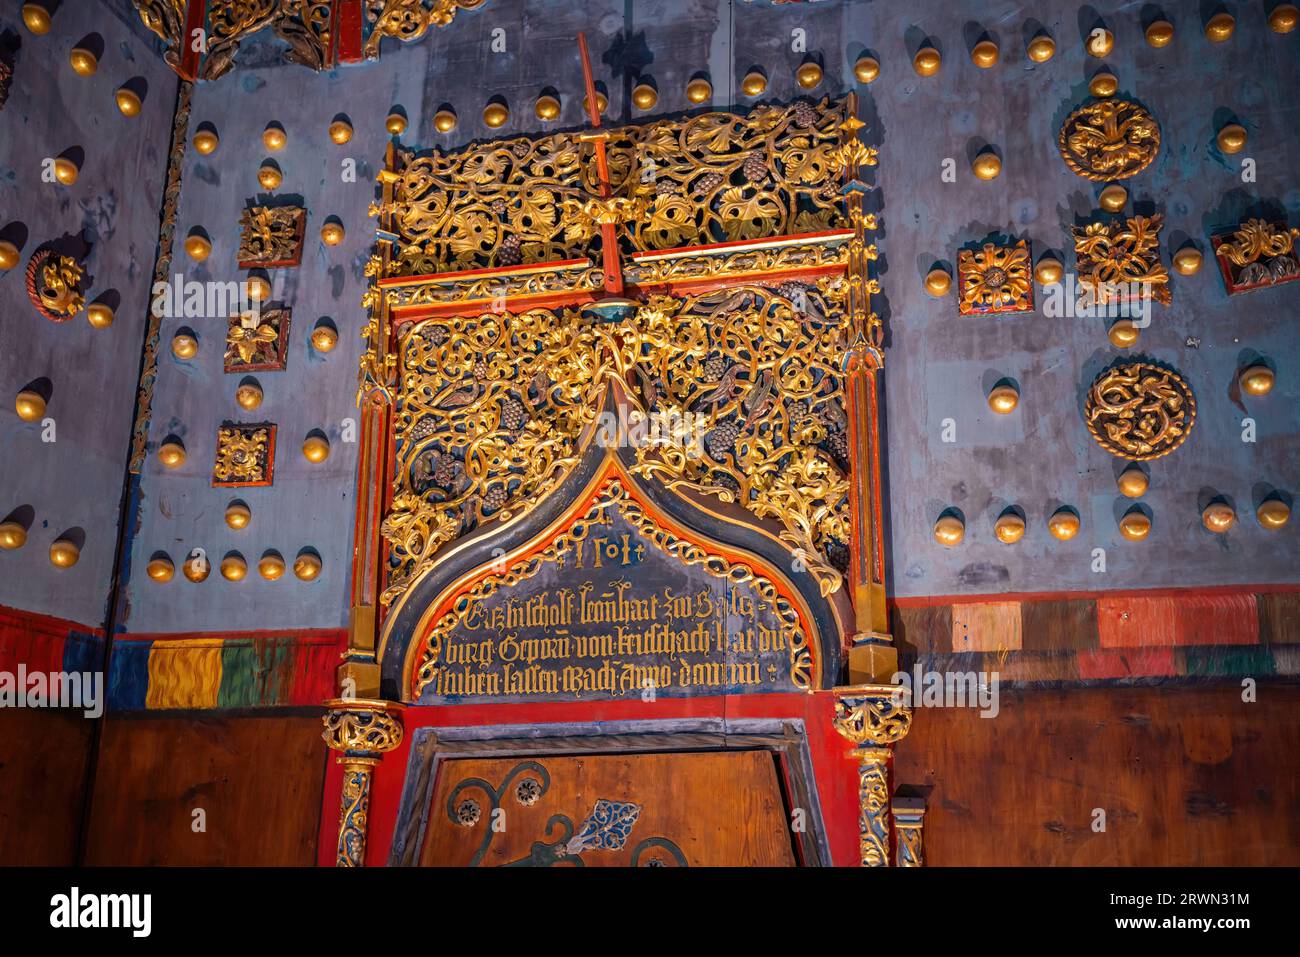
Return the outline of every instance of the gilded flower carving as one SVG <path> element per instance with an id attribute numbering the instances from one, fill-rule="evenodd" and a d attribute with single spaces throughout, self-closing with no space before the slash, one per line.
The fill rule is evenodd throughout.
<path id="1" fill-rule="evenodd" d="M 1099 375 L 1088 392 L 1084 415 L 1089 431 L 1101 446 L 1118 457 L 1131 460 L 1151 460 L 1170 453 L 1185 441 L 1195 421 L 1196 405 L 1190 386 L 1177 372 L 1148 363 L 1139 362 L 1115 366 Z"/>
<path id="2" fill-rule="evenodd" d="M 1146 295 L 1167 306 L 1171 301 L 1167 270 L 1159 260 L 1159 243 L 1164 216 L 1157 214 L 1150 217 L 1136 216 L 1120 221 L 1108 222 L 1100 221 L 1073 228 L 1080 286 L 1099 304 L 1136 299 Z"/>
<path id="3" fill-rule="evenodd" d="M 1295 241 L 1300 235 L 1300 229 L 1287 227 L 1284 223 L 1273 223 L 1256 218 L 1240 224 L 1233 233 L 1214 237 L 1214 246 L 1230 294 L 1270 285 L 1292 281 L 1300 277 L 1300 258 L 1296 255 Z"/>
<path id="4" fill-rule="evenodd" d="M 1159 124 L 1147 110 L 1133 102 L 1117 98 L 1107 98 L 1088 103 L 1071 113 L 1062 126 L 1059 138 L 1059 149 L 1066 164 L 1076 174 L 1095 181 L 1113 181 L 1133 176 L 1147 167 L 1155 159 L 1161 140 Z"/>
<path id="5" fill-rule="evenodd" d="M 959 299 L 959 313 L 963 315 L 1026 312 L 1033 309 L 1030 250 L 1025 240 L 1021 240 L 1013 245 L 1003 246 L 987 242 L 978 250 L 965 249 L 960 251 L 958 259 Z"/>
<path id="6" fill-rule="evenodd" d="M 284 369 L 286 363 L 285 346 L 290 319 L 290 310 L 282 308 L 249 311 L 229 317 L 224 362 L 224 372 L 254 371 L 275 371 Z"/>
<path id="7" fill-rule="evenodd" d="M 216 458 L 213 473 L 212 486 L 255 486 L 271 484 L 273 467 L 275 426 L 270 424 L 245 425 L 226 421 L 218 430 Z"/>

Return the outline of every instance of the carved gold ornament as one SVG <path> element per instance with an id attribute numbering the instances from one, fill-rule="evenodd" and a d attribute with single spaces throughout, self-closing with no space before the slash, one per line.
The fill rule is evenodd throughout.
<path id="1" fill-rule="evenodd" d="M 958 277 L 960 292 L 958 308 L 961 315 L 1029 312 L 1033 310 L 1033 301 L 1030 248 L 1024 239 L 1006 247 L 986 242 L 980 250 L 963 249 L 958 254 Z"/>
<path id="2" fill-rule="evenodd" d="M 839 734 L 855 746 L 851 754 L 859 760 L 859 827 L 860 867 L 889 866 L 889 822 L 891 805 L 887 767 L 893 745 L 902 739 L 910 729 L 912 713 L 905 703 L 906 690 L 893 686 L 866 686 L 835 689 L 834 727 Z"/>
<path id="3" fill-rule="evenodd" d="M 644 538 L 685 565 L 699 566 L 707 574 L 737 584 L 748 583 L 781 623 L 782 638 L 789 653 L 792 683 L 801 690 L 813 689 L 813 664 L 808 638 L 803 632 L 797 610 L 772 581 L 748 566 L 715 554 L 660 527 L 617 478 L 610 478 L 582 517 L 556 536 L 542 551 L 533 553 L 498 571 L 491 572 L 457 600 L 454 606 L 437 620 L 423 641 L 414 672 L 412 694 L 417 700 L 439 674 L 442 645 L 462 621 L 464 608 L 491 596 L 501 588 L 511 588 L 537 575 L 547 564 L 562 563 L 565 555 L 572 556 L 590 531 L 607 523 L 607 512 L 613 508 Z"/>
<path id="4" fill-rule="evenodd" d="M 241 237 L 237 255 L 239 267 L 245 269 L 261 267 L 296 266 L 300 262 L 305 222 L 305 209 L 294 206 L 268 207 L 251 206 L 243 209 L 240 215 Z"/>
<path id="5" fill-rule="evenodd" d="M 275 426 L 271 424 L 245 425 L 226 421 L 218 430 L 216 458 L 214 466 L 212 483 L 214 487 L 262 486 L 271 485 L 273 474 Z"/>
<path id="6" fill-rule="evenodd" d="M 1071 113 L 1063 125 L 1059 137 L 1059 149 L 1066 164 L 1074 173 L 1095 181 L 1111 181 L 1130 177 L 1142 171 L 1154 160 L 1160 145 L 1160 128 L 1153 116 L 1144 108 L 1131 101 L 1115 98 L 1108 98 L 1088 103 Z"/>
<path id="7" fill-rule="evenodd" d="M 433 26 L 444 27 L 450 24 L 459 10 L 471 10 L 482 6 L 487 0 L 371 0 L 367 5 L 367 14 L 374 25 L 365 46 L 365 54 L 369 59 L 378 56 L 380 44 L 384 37 L 393 37 L 405 42 L 417 40 Z"/>
<path id="8" fill-rule="evenodd" d="M 163 59 L 174 69 L 180 67 L 183 39 L 187 14 L 187 0 L 134 0 L 137 11 L 144 25 L 167 44 Z"/>
<path id="9" fill-rule="evenodd" d="M 331 39 L 329 28 L 334 4 L 329 0 L 210 0 L 207 10 L 207 44 L 200 73 L 203 79 L 212 80 L 222 76 L 232 68 L 240 44 L 244 39 L 270 26 L 288 46 L 284 59 L 319 71 L 331 65 Z M 157 2 L 136 0 L 146 25 L 172 44 L 171 37 L 154 28 L 145 16 L 145 7 L 157 7 Z"/>
<path id="10" fill-rule="evenodd" d="M 26 277 L 27 292 L 32 303 L 44 317 L 54 322 L 64 322 L 78 314 L 86 304 L 83 286 L 86 277 L 83 266 L 74 258 L 60 254 L 46 247 L 34 253 L 29 262 Z"/>
<path id="11" fill-rule="evenodd" d="M 1295 241 L 1300 235 L 1300 229 L 1287 227 L 1284 223 L 1273 223 L 1257 218 L 1241 223 L 1232 234 L 1213 237 L 1214 247 L 1230 294 L 1291 281 L 1300 278 L 1300 259 L 1297 255 Z"/>
<path id="12" fill-rule="evenodd" d="M 1152 364 L 1140 362 L 1116 366 L 1102 373 L 1091 386 L 1085 403 L 1084 416 L 1089 431 L 1100 445 L 1113 455 L 1128 460 L 1143 461 L 1155 459 L 1171 452 L 1185 441 L 1195 422 L 1196 402 L 1190 386 L 1178 373 Z"/>
<path id="13" fill-rule="evenodd" d="M 1137 298 L 1133 293 L 1139 289 L 1139 295 L 1147 294 L 1165 306 L 1171 303 L 1167 269 L 1160 263 L 1159 246 L 1163 215 L 1157 214 L 1150 217 L 1135 216 L 1122 221 L 1090 223 L 1083 227 L 1073 227 L 1079 284 L 1098 304 Z"/>
<path id="14" fill-rule="evenodd" d="M 252 310 L 229 317 L 223 368 L 226 373 L 283 370 L 286 364 L 286 347 L 291 315 L 288 308 L 273 308 L 262 310 Z"/>
<path id="15" fill-rule="evenodd" d="M 751 284 L 676 300 L 659 296 L 620 322 L 592 324 L 574 310 L 426 320 L 411 328 L 401 340 L 395 427 L 397 443 L 393 502 L 381 529 L 389 542 L 393 573 L 383 600 L 389 603 L 429 563 L 438 547 L 494 517 L 506 517 L 540 499 L 576 463 L 578 439 L 602 408 L 608 377 L 627 383 L 642 411 L 668 422 L 697 422 L 699 441 L 639 447 L 634 471 L 672 487 L 713 495 L 783 524 L 782 535 L 830 594 L 842 581 L 833 561 L 844 557 L 848 539 L 849 454 L 842 374 L 837 364 L 844 332 L 846 283 L 836 279 L 823 289 L 794 282 L 775 291 Z M 363 388 L 384 374 L 363 361 Z"/>
<path id="16" fill-rule="evenodd" d="M 800 101 L 789 107 L 760 106 L 744 117 L 720 112 L 608 131 L 607 150 L 613 197 L 602 201 L 593 147 L 569 134 L 493 141 L 454 153 L 399 154 L 391 203 L 371 206 L 398 236 L 398 252 L 387 275 L 426 275 L 474 268 L 501 267 L 597 256 L 601 221 L 623 223 L 620 241 L 625 254 L 680 246 L 815 232 L 846 226 L 834 156 L 841 141 L 839 126 L 845 115 L 845 100 L 815 103 Z"/>
<path id="17" fill-rule="evenodd" d="M 394 706 L 387 702 L 363 699 L 337 699 L 326 703 L 331 710 L 323 717 L 322 737 L 330 749 L 340 752 L 337 762 L 343 766 L 344 775 L 336 853 L 336 867 L 358 867 L 363 865 L 368 831 L 368 813 L 372 771 L 384 754 L 400 746 L 404 736 L 402 724 L 396 714 L 388 713 Z"/>

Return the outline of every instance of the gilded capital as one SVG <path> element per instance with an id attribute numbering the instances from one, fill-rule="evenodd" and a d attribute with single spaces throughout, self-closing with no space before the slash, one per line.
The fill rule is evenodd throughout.
<path id="1" fill-rule="evenodd" d="M 835 688 L 835 703 L 834 726 L 838 733 L 859 749 L 871 749 L 888 748 L 905 737 L 910 728 L 912 717 L 911 709 L 906 705 L 907 689 L 893 685 L 863 685 L 863 686 Z"/>
<path id="2" fill-rule="evenodd" d="M 400 707 L 389 701 L 365 699 L 336 699 L 326 703 L 330 710 L 323 718 L 323 738 L 330 749 L 342 752 L 339 759 L 342 763 L 376 763 L 383 754 L 400 747 L 404 735 L 401 721 L 392 711 Z"/>

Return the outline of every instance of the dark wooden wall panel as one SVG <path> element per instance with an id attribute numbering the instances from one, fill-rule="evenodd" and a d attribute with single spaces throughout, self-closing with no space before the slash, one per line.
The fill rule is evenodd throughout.
<path id="1" fill-rule="evenodd" d="M 77 711 L 32 710 L 0 708 L 0 865 L 72 866 L 75 862 L 77 837 L 81 819 L 86 768 L 94 724 Z"/>
<path id="2" fill-rule="evenodd" d="M 926 826 L 927 863 L 937 865 L 1300 865 L 1300 686 L 1261 684 L 1256 704 L 1242 703 L 1240 685 L 1226 683 L 1204 688 L 1145 687 L 1003 692 L 1000 715 L 990 720 L 969 709 L 918 709 L 912 730 L 896 752 L 896 785 L 928 787 Z M 1092 830 L 1093 808 L 1106 809 L 1106 832 Z"/>
<path id="3" fill-rule="evenodd" d="M 179 716 L 108 718 L 95 786 L 86 864 L 94 865 L 314 865 L 327 752 L 318 716 L 269 716 L 231 717 Z M 206 832 L 196 834 L 191 827 L 196 807 L 206 811 Z"/>

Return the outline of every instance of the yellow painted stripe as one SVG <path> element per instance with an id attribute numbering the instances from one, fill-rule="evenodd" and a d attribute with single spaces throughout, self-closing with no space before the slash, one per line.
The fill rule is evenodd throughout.
<path id="1" fill-rule="evenodd" d="M 145 704 L 147 709 L 207 709 L 216 707 L 222 676 L 222 639 L 203 639 L 155 641 L 149 653 L 148 668 L 149 681 Z"/>

